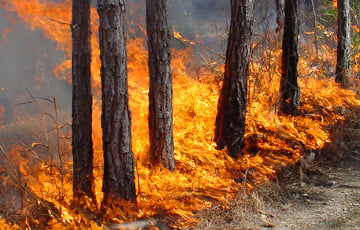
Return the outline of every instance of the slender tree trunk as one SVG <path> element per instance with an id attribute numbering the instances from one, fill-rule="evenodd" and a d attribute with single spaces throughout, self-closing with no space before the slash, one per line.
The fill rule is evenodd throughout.
<path id="1" fill-rule="evenodd" d="M 350 21 L 349 10 L 350 12 L 349 0 L 337 0 L 338 10 L 338 40 L 337 55 L 336 76 L 335 80 L 339 83 L 346 89 L 349 85 L 350 73 L 350 42 L 351 44 L 350 37 Z"/>
<path id="2" fill-rule="evenodd" d="M 218 149 L 228 148 L 228 152 L 230 156 L 235 157 L 240 154 L 244 144 L 245 120 L 247 101 L 247 81 L 249 69 L 249 61 L 251 48 L 250 46 L 252 34 L 252 27 L 254 7 L 254 0 L 231 0 L 231 21 L 227 47 L 225 67 L 224 79 L 218 103 L 218 108 L 215 127 L 215 141 Z"/>
<path id="3" fill-rule="evenodd" d="M 276 0 L 276 9 L 277 15 L 276 14 L 277 29 L 275 30 L 279 31 L 282 31 L 284 22 L 284 10 L 285 0 Z"/>
<path id="4" fill-rule="evenodd" d="M 98 9 L 100 24 L 99 28 L 100 46 L 100 55 L 102 63 L 101 70 L 102 96 L 102 115 L 101 120 L 102 124 L 103 136 L 104 166 L 103 189 L 104 195 L 103 206 L 114 204 L 118 201 L 125 200 L 136 201 L 136 197 L 134 177 L 134 158 L 131 146 L 131 120 L 128 102 L 127 62 L 126 49 L 126 43 L 124 29 L 124 22 L 125 6 L 123 0 L 98 0 Z"/>
<path id="5" fill-rule="evenodd" d="M 317 61 L 319 56 L 318 52 L 319 54 L 318 43 L 318 39 L 317 24 L 318 26 L 317 20 L 317 16 L 316 11 L 317 7 L 315 5 L 314 0 L 311 0 L 312 9 L 313 13 L 314 21 L 313 26 L 314 24 L 314 42 L 316 54 L 316 59 L 315 59 L 317 63 Z"/>
<path id="6" fill-rule="evenodd" d="M 90 0 L 86 0 L 84 1 L 72 1 L 72 82 L 73 87 L 72 106 L 72 143 L 73 165 L 74 174 L 73 179 L 73 196 L 75 201 L 79 201 L 81 197 L 86 196 L 94 200 L 95 196 L 93 186 L 93 154 L 92 131 L 92 102 L 90 65 L 91 59 L 90 34 Z"/>
<path id="7" fill-rule="evenodd" d="M 166 6 L 167 0 L 146 0 L 146 14 L 149 56 L 150 90 L 149 88 L 149 126 L 150 148 L 150 160 L 153 165 L 160 165 L 170 170 L 175 170 L 174 153 L 173 129 L 172 102 L 172 79 L 170 63 L 170 52 L 169 45 L 170 39 L 169 30 L 167 22 L 167 11 Z"/>
<path id="8" fill-rule="evenodd" d="M 284 30 L 282 48 L 283 52 L 282 57 L 281 72 L 280 95 L 280 113 L 284 114 L 295 115 L 300 101 L 300 90 L 297 82 L 298 74 L 297 68 L 298 60 L 298 36 L 299 32 L 298 9 L 298 0 L 285 0 L 285 13 Z"/>

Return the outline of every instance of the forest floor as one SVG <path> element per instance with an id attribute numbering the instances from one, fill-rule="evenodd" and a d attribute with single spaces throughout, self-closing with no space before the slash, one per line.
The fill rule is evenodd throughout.
<path id="1" fill-rule="evenodd" d="M 199 214 L 199 222 L 188 229 L 297 229 L 308 229 L 360 229 L 360 153 L 351 157 L 344 159 L 336 164 L 332 162 L 316 167 L 316 169 L 305 176 L 303 182 L 299 179 L 286 184 L 281 181 L 264 183 L 249 194 L 239 194 L 235 199 L 230 202 L 229 207 L 225 208 L 221 207 L 215 207 Z M 288 171 L 282 173 L 294 173 Z"/>
<path id="2" fill-rule="evenodd" d="M 198 214 L 199 222 L 194 226 L 187 229 L 300 229 L 360 229 L 360 153 L 356 153 L 338 162 L 326 162 L 325 164 L 313 166 L 317 170 L 310 170 L 304 173 L 303 180 L 297 179 L 292 179 L 292 181 L 273 181 L 262 184 L 249 194 L 247 193 L 240 194 L 233 200 L 232 200 L 227 208 L 221 207 L 216 207 Z M 295 175 L 292 170 L 286 169 L 283 173 Z"/>
<path id="3" fill-rule="evenodd" d="M 324 156 L 312 161 L 301 160 L 295 167 L 286 167 L 279 172 L 276 179 L 262 183 L 250 192 L 241 192 L 225 207 L 217 206 L 197 214 L 198 222 L 193 226 L 186 228 L 190 230 L 197 229 L 277 229 L 311 230 L 328 229 L 360 229 L 360 129 L 359 114 L 348 120 L 335 126 L 332 135 L 333 143 L 321 150 Z"/>

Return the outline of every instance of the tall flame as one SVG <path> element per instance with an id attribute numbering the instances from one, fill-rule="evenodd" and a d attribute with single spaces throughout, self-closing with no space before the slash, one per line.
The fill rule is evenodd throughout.
<path id="1" fill-rule="evenodd" d="M 250 95 L 256 95 L 251 101 L 248 108 L 245 155 L 236 160 L 229 157 L 226 152 L 214 150 L 213 133 L 217 101 L 219 94 L 219 84 L 204 70 L 197 80 L 188 75 L 187 65 L 191 60 L 192 49 L 172 50 L 172 66 L 174 81 L 174 123 L 176 172 L 171 173 L 161 168 L 148 169 L 148 130 L 147 126 L 148 94 L 148 78 L 147 53 L 144 40 L 140 38 L 128 39 L 128 65 L 130 104 L 132 113 L 133 145 L 136 161 L 136 178 L 138 198 L 137 212 L 129 216 L 137 218 L 153 216 L 157 214 L 175 214 L 188 219 L 192 217 L 194 211 L 210 207 L 215 200 L 225 205 L 227 200 L 235 195 L 239 189 L 250 188 L 255 184 L 273 177 L 278 167 L 296 163 L 304 151 L 321 149 L 329 141 L 330 131 L 323 127 L 329 124 L 344 119 L 344 116 L 333 112 L 336 107 L 352 104 L 360 107 L 360 102 L 354 93 L 340 88 L 332 80 L 326 79 L 304 78 L 300 80 L 303 104 L 298 117 L 278 116 L 271 109 L 279 85 L 278 81 L 269 84 L 261 65 L 255 62 L 251 64 L 252 73 L 250 81 L 270 88 L 259 90 L 250 88 Z M 71 157 L 69 153 L 63 158 L 66 162 L 60 172 L 43 160 L 25 160 L 21 152 L 15 148 L 8 153 L 20 164 L 19 170 L 31 191 L 39 197 L 51 202 L 60 210 L 61 221 L 55 218 L 49 224 L 54 228 L 82 225 L 86 221 L 86 226 L 96 229 L 97 225 L 82 214 L 71 208 Z M 14 0 L 4 4 L 4 8 L 15 13 L 32 29 L 41 29 L 49 40 L 57 41 L 57 48 L 65 52 L 68 58 L 53 71 L 58 73 L 70 68 L 71 42 L 70 32 L 71 10 L 71 0 L 66 0 L 62 3 L 53 3 L 37 0 L 20 1 Z M 94 99 L 93 134 L 95 153 L 96 198 L 101 201 L 102 156 L 100 114 L 100 62 L 97 36 L 92 36 L 93 57 L 92 62 L 92 74 L 94 90 Z M 110 214 L 112 220 L 121 222 L 125 210 L 115 210 Z M 97 34 L 97 18 L 95 9 L 92 9 L 92 25 L 93 35 Z M 306 59 L 301 59 L 299 64 L 301 72 L 307 75 L 308 64 Z M 319 106 L 329 111 L 326 116 L 316 113 Z M 278 60 L 281 51 L 273 52 L 274 60 Z M 5 220 L 0 219 L 0 226 L 6 226 Z"/>

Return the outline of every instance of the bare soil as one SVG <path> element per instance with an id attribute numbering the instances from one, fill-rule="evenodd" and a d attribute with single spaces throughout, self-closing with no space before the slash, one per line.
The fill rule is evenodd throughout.
<path id="1" fill-rule="evenodd" d="M 341 160 L 334 160 L 320 164 L 311 162 L 297 165 L 291 168 L 287 168 L 279 172 L 279 176 L 277 181 L 270 181 L 262 184 L 250 193 L 243 193 L 238 195 L 226 208 L 219 206 L 198 214 L 200 221 L 195 225 L 187 229 L 297 229 L 360 229 L 360 153 L 354 152 Z"/>

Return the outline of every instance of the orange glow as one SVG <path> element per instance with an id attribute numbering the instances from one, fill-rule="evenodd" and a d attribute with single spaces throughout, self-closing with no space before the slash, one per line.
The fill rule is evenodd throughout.
<path id="1" fill-rule="evenodd" d="M 0 126 L 4 121 L 4 116 L 5 108 L 2 106 L 0 106 Z"/>
<path id="2" fill-rule="evenodd" d="M 5 45 L 6 45 L 7 42 L 6 39 L 7 34 L 11 31 L 10 30 L 7 26 L 2 32 L 2 35 L 4 39 L 2 44 Z"/>
<path id="3" fill-rule="evenodd" d="M 173 174 L 162 168 L 148 169 L 148 126 L 147 122 L 148 110 L 148 58 L 144 39 L 128 39 L 128 70 L 130 102 L 132 117 L 132 143 L 136 161 L 136 179 L 138 198 L 137 212 L 128 214 L 126 210 L 110 210 L 107 217 L 115 222 L 158 215 L 176 214 L 188 221 L 192 220 L 195 211 L 209 208 L 215 201 L 223 205 L 241 189 L 251 189 L 255 184 L 273 178 L 277 169 L 282 166 L 295 164 L 305 151 L 322 149 L 329 141 L 330 131 L 325 126 L 344 119 L 343 115 L 333 112 L 337 108 L 350 104 L 360 106 L 360 102 L 352 91 L 341 89 L 335 84 L 333 79 L 320 79 L 320 73 L 310 68 L 309 60 L 300 57 L 299 71 L 304 78 L 299 80 L 303 104 L 300 109 L 300 115 L 296 117 L 286 116 L 277 116 L 274 110 L 279 83 L 279 73 L 273 76 L 276 80 L 270 82 L 261 64 L 253 62 L 250 67 L 252 74 L 249 78 L 251 82 L 256 82 L 264 88 L 250 87 L 251 102 L 248 106 L 245 155 L 236 160 L 229 157 L 225 151 L 217 151 L 213 142 L 213 136 L 219 90 L 219 86 L 206 71 L 201 72 L 198 79 L 193 78 L 187 67 L 191 60 L 193 50 L 189 48 L 180 51 L 172 50 L 172 59 L 174 107 L 174 129 L 176 170 Z M 76 228 L 103 229 L 85 214 L 71 208 L 72 194 L 72 167 L 70 146 L 67 142 L 67 154 L 62 155 L 63 164 L 59 168 L 59 158 L 53 161 L 35 160 L 33 155 L 24 153 L 20 148 L 13 148 L 9 153 L 14 162 L 19 163 L 19 171 L 28 188 L 36 195 L 54 204 L 60 211 L 60 218 L 55 217 L 48 223 L 53 229 L 66 228 Z M 48 38 L 57 42 L 57 48 L 65 52 L 68 58 L 54 70 L 55 74 L 71 82 L 71 76 L 61 75 L 71 67 L 71 40 L 69 24 L 71 20 L 71 0 L 57 4 L 36 0 L 21 1 L 13 0 L 5 4 L 5 9 L 16 12 L 23 21 L 32 29 L 41 29 Z M 101 112 L 100 89 L 100 65 L 97 35 L 97 17 L 96 10 L 92 8 L 92 74 L 94 98 L 93 110 L 93 134 L 95 158 L 94 167 L 95 185 L 98 207 L 102 199 L 102 136 L 100 116 Z M 331 111 L 325 116 L 316 113 L 316 105 Z M 333 51 L 327 47 L 322 47 L 324 51 L 321 55 L 325 58 Z M 174 30 L 174 37 L 183 41 L 189 41 Z M 274 64 L 282 52 L 276 51 L 272 60 Z M 0 228 L 7 226 L 5 221 L 0 218 Z M 58 167 L 54 167 L 55 161 Z"/>
<path id="4" fill-rule="evenodd" d="M 337 5 L 337 1 L 339 0 L 333 0 L 332 3 L 333 7 L 335 7 L 336 9 Z"/>
<path id="5" fill-rule="evenodd" d="M 190 41 L 191 40 L 184 38 L 177 30 L 176 32 L 175 25 L 173 29 L 173 34 L 174 38 L 184 42 L 189 42 L 189 44 L 194 45 L 195 43 L 196 42 Z"/>

